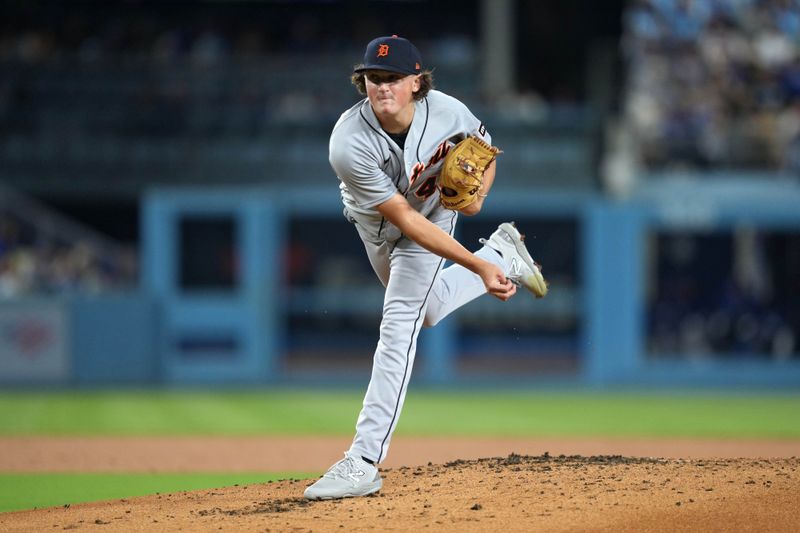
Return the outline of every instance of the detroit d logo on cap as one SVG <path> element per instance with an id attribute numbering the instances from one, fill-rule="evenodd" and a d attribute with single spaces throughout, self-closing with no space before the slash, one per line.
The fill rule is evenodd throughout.
<path id="1" fill-rule="evenodd" d="M 389 45 L 385 44 L 382 44 L 378 46 L 377 57 L 384 57 L 388 56 L 389 52 Z"/>

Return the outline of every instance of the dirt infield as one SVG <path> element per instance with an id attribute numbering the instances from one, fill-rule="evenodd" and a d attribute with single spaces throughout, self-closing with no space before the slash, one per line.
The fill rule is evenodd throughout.
<path id="1" fill-rule="evenodd" d="M 798 442 L 722 441 L 575 440 L 423 439 L 398 438 L 392 450 L 393 461 L 382 468 L 385 488 L 375 497 L 326 502 L 305 502 L 300 496 L 311 480 L 286 480 L 278 482 L 0 514 L 0 531 L 52 531 L 70 529 L 97 531 L 366 531 L 371 530 L 498 531 L 797 531 L 800 523 L 800 461 L 797 456 Z M 193 470 L 219 471 L 223 463 L 232 470 L 261 470 L 252 465 L 272 465 L 276 457 L 290 458 L 282 470 L 320 470 L 306 453 L 324 454 L 324 467 L 346 446 L 349 439 L 116 439 L 30 438 L 0 438 L 0 471 L 42 469 L 53 471 L 86 471 L 90 461 L 67 466 L 68 462 L 94 456 L 102 471 L 132 471 L 133 462 L 139 461 L 139 471 L 177 471 L 186 466 L 182 460 L 160 461 L 151 457 L 185 456 L 194 463 Z M 546 446 L 550 454 L 523 455 L 507 452 L 495 458 L 446 460 L 437 459 L 452 453 L 467 454 L 461 457 L 480 457 L 482 450 L 517 448 L 523 452 Z M 641 451 L 639 459 L 622 455 L 571 454 L 592 447 L 602 453 L 610 449 Z M 648 452 L 670 445 L 674 448 L 660 459 Z M 736 453 L 747 458 L 720 458 L 725 454 Z M 209 459 L 226 451 L 219 463 Z M 675 458 L 675 452 L 695 459 Z"/>
<path id="2" fill-rule="evenodd" d="M 350 437 L 302 437 L 280 436 L 258 437 L 186 437 L 0 437 L 0 472 L 317 472 L 326 470 L 350 445 Z M 547 452 L 554 455 L 615 455 L 690 459 L 697 458 L 777 458 L 800 457 L 800 440 L 607 438 L 556 438 L 410 437 L 398 436 L 393 439 L 389 455 L 381 466 L 388 468 L 447 462 L 465 458 L 504 456 L 514 453 L 525 455 L 541 455 Z"/>

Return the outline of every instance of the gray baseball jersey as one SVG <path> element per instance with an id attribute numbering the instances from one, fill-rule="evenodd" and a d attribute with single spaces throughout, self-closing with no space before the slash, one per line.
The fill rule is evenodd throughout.
<path id="1" fill-rule="evenodd" d="M 399 229 L 385 221 L 376 207 L 399 191 L 414 208 L 451 236 L 454 231 L 458 213 L 440 207 L 436 180 L 444 157 L 450 148 L 468 135 L 476 135 L 491 144 L 491 138 L 482 123 L 458 100 L 438 91 L 431 91 L 424 99 L 415 103 L 415 113 L 402 150 L 381 127 L 367 98 L 344 113 L 333 129 L 330 141 L 330 163 L 341 181 L 340 187 L 345 216 L 355 224 L 373 268 L 386 289 L 378 344 L 375 352 L 371 378 L 358 419 L 350 453 L 378 463 L 385 457 L 402 408 L 416 352 L 416 342 L 421 326 L 432 326 L 457 308 L 487 292 L 481 278 L 460 265 L 453 265 L 442 271 L 444 259 L 428 251 L 410 239 L 402 239 Z M 484 245 L 475 255 L 502 267 L 507 273 L 509 267 L 497 253 Z"/>
<path id="2" fill-rule="evenodd" d="M 476 135 L 491 145 L 491 137 L 484 126 L 461 101 L 433 89 L 423 100 L 415 102 L 415 114 L 402 150 L 382 129 L 368 101 L 364 100 L 343 113 L 334 128 L 330 141 L 330 163 L 341 181 L 340 188 L 343 202 L 350 217 L 357 220 L 362 229 L 377 240 L 396 240 L 400 235 L 398 230 L 384 221 L 375 208 L 399 191 L 412 207 L 428 218 L 441 209 L 436 182 L 444 157 L 451 147 L 469 135 Z"/>

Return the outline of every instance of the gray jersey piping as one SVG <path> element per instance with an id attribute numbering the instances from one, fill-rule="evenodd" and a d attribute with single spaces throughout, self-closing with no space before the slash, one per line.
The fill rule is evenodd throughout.
<path id="1" fill-rule="evenodd" d="M 417 161 L 421 163 L 422 161 L 421 157 L 419 152 L 424 135 L 426 131 L 429 117 L 429 106 L 427 96 L 424 99 L 426 110 L 426 114 L 425 121 L 422 132 L 419 139 L 416 152 L 417 157 Z"/>

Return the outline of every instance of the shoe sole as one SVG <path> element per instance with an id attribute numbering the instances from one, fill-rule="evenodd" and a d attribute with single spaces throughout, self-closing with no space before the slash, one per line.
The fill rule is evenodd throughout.
<path id="1" fill-rule="evenodd" d="M 330 500 L 346 498 L 355 497 L 361 497 L 370 495 L 375 493 L 379 491 L 382 487 L 382 479 L 375 486 L 370 488 L 367 492 L 359 493 L 345 493 L 340 495 L 322 496 L 314 496 L 304 495 L 305 499 L 310 500 Z"/>
<path id="2" fill-rule="evenodd" d="M 519 232 L 511 223 L 502 223 L 499 227 L 511 237 L 517 252 L 533 273 L 520 278 L 520 283 L 528 289 L 537 298 L 543 298 L 548 292 L 549 288 L 541 273 L 540 269 L 530 256 L 523 242 Z"/>

